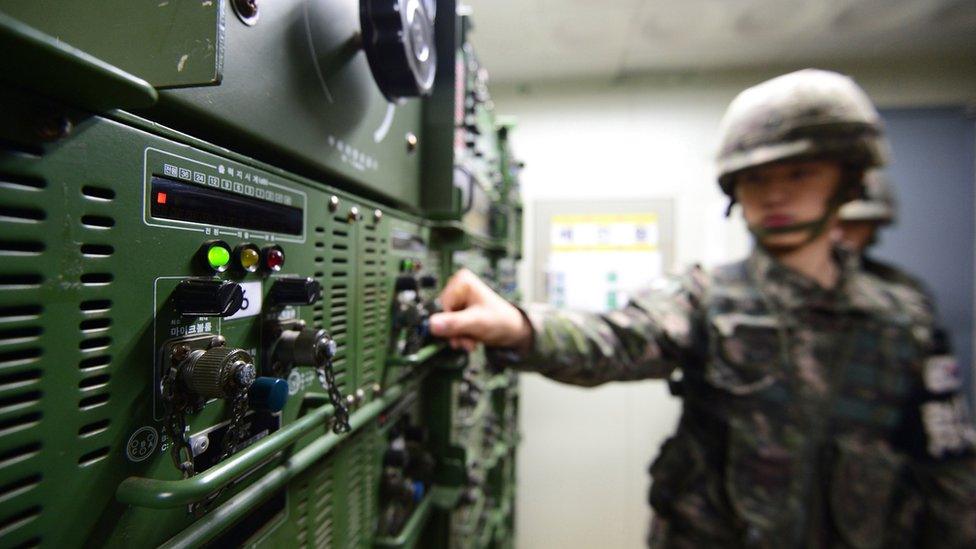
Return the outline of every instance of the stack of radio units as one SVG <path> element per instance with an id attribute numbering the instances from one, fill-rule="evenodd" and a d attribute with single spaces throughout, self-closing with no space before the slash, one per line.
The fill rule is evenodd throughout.
<path id="1" fill-rule="evenodd" d="M 178 547 L 509 547 L 513 544 L 518 397 L 515 373 L 494 370 L 482 351 L 464 355 L 429 335 L 428 318 L 440 308 L 436 295 L 457 268 L 471 268 L 512 301 L 519 298 L 515 272 L 521 253 L 520 165 L 508 147 L 512 121 L 496 116 L 482 68 L 467 38 L 472 24 L 453 0 L 200 0 L 175 2 L 0 0 L 0 379 L 0 547 L 153 546 Z"/>

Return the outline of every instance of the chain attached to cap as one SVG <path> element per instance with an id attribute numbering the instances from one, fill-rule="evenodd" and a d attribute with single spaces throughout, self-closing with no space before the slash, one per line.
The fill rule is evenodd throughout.
<path id="1" fill-rule="evenodd" d="M 332 430 L 337 434 L 348 433 L 351 429 L 349 421 L 349 410 L 340 392 L 335 379 L 334 360 L 337 350 L 335 342 L 330 337 L 328 346 L 323 359 L 316 368 L 320 384 L 327 390 L 330 402 L 334 410 Z"/>
<path id="2" fill-rule="evenodd" d="M 181 471 L 183 478 L 189 478 L 195 474 L 192 449 L 189 442 L 186 415 L 186 409 L 189 405 L 184 394 L 176 389 L 178 366 L 171 366 L 164 377 L 161 384 L 162 398 L 165 410 L 164 415 L 164 427 L 171 443 L 170 454 L 176 468 Z"/>

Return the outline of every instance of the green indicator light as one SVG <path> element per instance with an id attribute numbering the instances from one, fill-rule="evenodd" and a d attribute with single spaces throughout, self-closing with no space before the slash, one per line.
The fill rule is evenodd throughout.
<path id="1" fill-rule="evenodd" d="M 216 270 L 220 270 L 227 266 L 230 260 L 230 250 L 218 245 L 210 248 L 207 253 L 207 259 L 210 266 Z"/>

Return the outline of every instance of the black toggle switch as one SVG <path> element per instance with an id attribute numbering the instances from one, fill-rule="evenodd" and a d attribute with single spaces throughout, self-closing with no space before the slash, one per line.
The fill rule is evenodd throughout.
<path id="1" fill-rule="evenodd" d="M 425 275 L 420 278 L 419 282 L 421 288 L 426 289 L 433 289 L 437 287 L 438 281 L 437 277 L 433 275 Z"/>
<path id="2" fill-rule="evenodd" d="M 184 316 L 214 316 L 225 317 L 233 315 L 241 309 L 244 298 L 244 293 L 242 288 L 238 283 L 216 279 L 188 279 L 180 282 L 174 292 L 173 301 L 177 310 Z"/>
<path id="3" fill-rule="evenodd" d="M 276 280 L 270 291 L 270 298 L 273 303 L 277 305 L 312 305 L 321 299 L 322 295 L 322 288 L 320 283 L 312 278 L 288 277 L 286 278 L 280 278 Z"/>
<path id="4" fill-rule="evenodd" d="M 416 277 L 411 275 L 403 275 L 396 278 L 394 287 L 394 291 L 398 293 L 411 290 L 416 291 L 418 290 L 418 282 Z"/>

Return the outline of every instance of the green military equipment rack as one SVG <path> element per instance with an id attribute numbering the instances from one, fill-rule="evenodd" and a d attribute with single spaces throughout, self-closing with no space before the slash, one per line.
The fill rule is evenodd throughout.
<path id="1" fill-rule="evenodd" d="M 505 124 L 499 124 L 454 2 L 384 0 L 141 2 L 0 1 L 0 369 L 0 546 L 496 547 L 512 546 L 518 396 L 516 375 L 492 370 L 482 353 L 462 354 L 431 338 L 425 325 L 444 281 L 460 266 L 470 267 L 514 300 L 520 217 Z M 423 70 L 403 76 L 403 54 L 417 54 L 416 43 L 398 53 L 363 41 L 360 26 L 369 20 L 371 36 L 396 37 L 397 18 L 381 17 L 391 7 L 412 18 L 438 55 L 433 89 L 423 89 Z M 457 171 L 476 176 L 459 183 Z"/>

